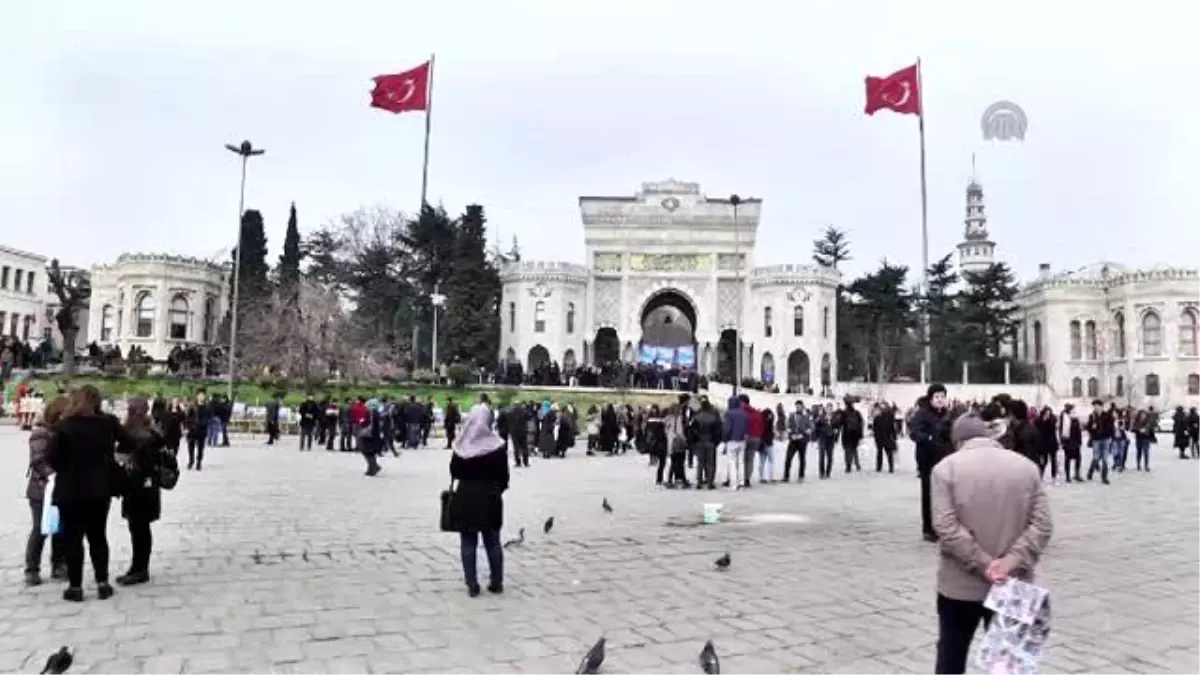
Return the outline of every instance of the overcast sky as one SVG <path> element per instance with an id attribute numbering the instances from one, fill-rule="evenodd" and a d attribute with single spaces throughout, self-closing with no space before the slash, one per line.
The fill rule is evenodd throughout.
<path id="1" fill-rule="evenodd" d="M 758 263 L 809 262 L 810 242 L 826 223 L 849 229 L 857 273 L 885 258 L 919 268 L 921 251 L 917 119 L 893 114 L 862 115 L 865 74 L 885 75 L 923 57 L 932 258 L 949 251 L 963 236 L 964 188 L 975 152 L 999 255 L 1027 279 L 1044 260 L 1059 270 L 1105 259 L 1136 265 L 1196 265 L 1200 249 L 1200 108 L 1195 38 L 1180 2 L 1122 5 L 1118 14 L 1078 2 L 623 2 L 254 2 L 69 1 L 4 2 L 0 23 L 0 242 L 81 265 L 109 261 L 124 250 L 161 251 L 211 257 L 228 248 L 236 234 L 238 160 L 221 145 L 248 138 L 268 152 L 251 163 L 246 205 L 264 212 L 273 258 L 280 248 L 289 202 L 296 201 L 303 231 L 361 205 L 384 204 L 409 211 L 419 200 L 423 121 L 419 113 L 395 116 L 367 107 L 371 76 L 414 67 L 436 51 L 429 198 L 456 213 L 471 201 L 484 204 L 493 236 L 518 237 L 527 257 L 584 261 L 578 195 L 631 195 L 643 180 L 696 180 L 707 194 L 763 197 Z M 1031 124 L 1024 144 L 997 145 L 983 141 L 979 121 L 985 107 L 1006 98 L 1025 108 Z"/>

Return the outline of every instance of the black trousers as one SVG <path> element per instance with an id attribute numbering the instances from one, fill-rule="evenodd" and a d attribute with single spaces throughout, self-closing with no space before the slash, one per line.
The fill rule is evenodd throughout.
<path id="1" fill-rule="evenodd" d="M 956 675 L 965 673 L 969 651 L 975 633 L 982 620 L 985 628 L 989 625 L 993 612 L 984 607 L 982 602 L 958 600 L 937 594 L 937 609 L 939 628 L 935 673 Z"/>
<path id="2" fill-rule="evenodd" d="M 875 443 L 876 447 L 876 453 L 875 462 L 876 472 L 881 472 L 882 469 L 885 456 L 889 473 L 894 473 L 894 457 L 896 449 L 894 444 L 887 443 L 876 439 Z"/>
<path id="3" fill-rule="evenodd" d="M 360 440 L 360 451 L 366 462 L 368 474 L 374 474 L 380 470 L 380 466 L 377 459 L 377 449 L 369 439 L 364 438 Z"/>
<path id="4" fill-rule="evenodd" d="M 799 439 L 793 439 L 789 441 L 786 454 L 784 465 L 783 479 L 785 482 L 790 480 L 791 467 L 794 457 L 798 457 L 798 479 L 804 479 L 806 470 L 806 460 L 808 440 L 804 438 Z"/>
<path id="5" fill-rule="evenodd" d="M 1081 461 L 1081 450 L 1064 450 L 1064 475 L 1069 483 L 1072 479 L 1073 475 L 1077 481 L 1080 479 Z M 1072 473 L 1072 465 L 1074 465 L 1074 473 Z"/>
<path id="6" fill-rule="evenodd" d="M 148 567 L 151 555 L 153 541 L 150 520 L 138 518 L 132 518 L 127 521 L 130 537 L 132 552 L 132 559 L 129 572 L 140 573 L 148 573 Z"/>
<path id="7" fill-rule="evenodd" d="M 300 431 L 300 450 L 312 450 L 314 430 L 311 426 L 307 427 L 301 426 Z"/>
<path id="8" fill-rule="evenodd" d="M 187 440 L 188 450 L 188 467 L 200 468 L 204 459 L 205 441 L 205 436 L 193 437 L 189 436 Z"/>
<path id="9" fill-rule="evenodd" d="M 25 574 L 39 573 L 41 560 L 46 538 L 41 532 L 41 524 L 44 502 L 39 500 L 29 500 L 31 519 L 31 528 L 28 538 L 25 551 Z M 63 548 L 61 541 L 61 535 L 52 535 L 51 540 L 51 549 L 50 560 L 52 569 L 65 563 Z"/>
<path id="10" fill-rule="evenodd" d="M 347 423 L 341 425 L 340 443 L 339 447 L 341 451 L 350 451 L 355 450 L 353 429 L 351 425 Z"/>
<path id="11" fill-rule="evenodd" d="M 83 568 L 83 542 L 86 537 L 95 580 L 98 584 L 108 582 L 109 572 L 109 548 L 106 535 L 107 520 L 111 502 L 108 498 L 97 500 L 89 500 L 60 504 L 60 527 L 62 534 L 62 544 L 67 565 L 69 586 L 73 588 L 80 588 L 82 584 Z"/>
<path id="12" fill-rule="evenodd" d="M 936 535 L 932 525 L 931 498 L 931 475 L 932 467 L 922 467 L 919 473 L 920 479 L 920 498 L 921 520 L 922 533 L 925 535 Z"/>
<path id="13" fill-rule="evenodd" d="M 857 471 L 861 471 L 861 465 L 859 460 L 858 447 L 858 440 L 851 442 L 843 442 L 843 446 L 845 463 L 845 472 L 850 473 L 852 468 Z"/>
<path id="14" fill-rule="evenodd" d="M 669 469 L 668 482 L 687 485 L 688 482 L 685 471 L 686 459 L 686 451 L 670 453 L 670 465 Z"/>
<path id="15" fill-rule="evenodd" d="M 456 427 L 453 425 L 449 425 L 445 427 L 446 439 L 446 449 L 450 449 L 456 437 Z"/>
<path id="16" fill-rule="evenodd" d="M 268 421 L 266 424 L 266 432 L 268 437 L 267 444 L 270 445 L 279 438 L 279 427 L 277 422 Z"/>
<path id="17" fill-rule="evenodd" d="M 229 447 L 230 443 L 228 437 L 228 424 L 229 420 L 225 419 L 226 420 L 220 420 L 220 428 L 222 439 L 221 447 Z"/>
<path id="18" fill-rule="evenodd" d="M 1140 470 L 1144 464 L 1145 468 L 1149 470 L 1149 459 L 1150 439 L 1140 437 L 1135 440 L 1136 450 L 1136 460 L 1137 466 Z"/>
<path id="19" fill-rule="evenodd" d="M 1054 451 L 1046 453 L 1039 453 L 1038 457 L 1039 475 L 1044 477 L 1046 466 L 1049 465 L 1051 469 L 1051 475 L 1052 479 L 1057 479 L 1058 471 L 1057 448 Z"/>
<path id="20" fill-rule="evenodd" d="M 656 465 L 656 483 L 659 484 L 663 483 L 664 479 L 664 473 L 667 467 L 667 456 L 665 452 L 657 451 L 651 453 Z"/>
<path id="21" fill-rule="evenodd" d="M 716 446 L 711 443 L 698 443 L 694 448 L 696 459 L 696 470 L 695 479 L 697 485 L 703 485 L 714 486 L 716 479 L 717 461 Z"/>
<path id="22" fill-rule="evenodd" d="M 327 426 L 326 434 L 324 438 L 325 448 L 328 450 L 334 450 L 334 446 L 336 434 L 336 426 L 332 423 Z"/>
<path id="23" fill-rule="evenodd" d="M 824 478 L 828 478 L 831 474 L 833 461 L 834 445 L 833 439 L 819 441 L 819 477 Z"/>
<path id="24" fill-rule="evenodd" d="M 527 438 L 525 434 L 518 433 L 512 436 L 513 459 L 516 466 L 529 466 L 529 459 L 530 453 Z"/>

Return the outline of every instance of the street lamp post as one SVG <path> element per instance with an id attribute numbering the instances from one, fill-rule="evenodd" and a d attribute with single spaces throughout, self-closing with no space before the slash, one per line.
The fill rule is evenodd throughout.
<path id="1" fill-rule="evenodd" d="M 227 397 L 231 406 L 234 398 L 234 384 L 236 360 L 236 347 L 238 324 L 239 285 L 240 275 L 240 264 L 242 249 L 241 225 L 244 214 L 244 201 L 248 158 L 264 154 L 266 150 L 254 148 L 249 140 L 245 140 L 239 145 L 226 144 L 225 148 L 241 157 L 241 174 L 236 246 L 234 250 L 234 265 L 232 285 L 230 336 L 228 367 L 228 378 Z"/>
<path id="2" fill-rule="evenodd" d="M 738 208 L 742 199 L 736 194 L 732 194 L 729 199 L 733 212 L 734 249 L 735 261 L 735 282 L 737 293 L 736 311 L 734 327 L 735 369 L 735 375 L 732 388 L 734 396 L 738 395 L 742 373 L 742 351 L 740 323 L 743 317 L 742 261 L 740 253 L 740 237 L 738 217 Z"/>
<path id="3" fill-rule="evenodd" d="M 444 305 L 446 296 L 440 293 L 440 284 L 435 283 L 433 292 L 430 296 L 433 309 L 432 324 L 432 330 L 431 365 L 432 369 L 436 374 L 438 371 L 438 309 Z"/>

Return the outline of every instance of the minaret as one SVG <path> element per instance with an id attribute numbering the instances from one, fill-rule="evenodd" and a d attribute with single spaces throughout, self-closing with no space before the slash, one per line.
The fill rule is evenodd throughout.
<path id="1" fill-rule="evenodd" d="M 966 188 L 966 209 L 964 239 L 957 245 L 959 256 L 959 273 L 979 273 L 987 270 L 994 262 L 995 243 L 989 239 L 983 189 L 976 176 L 974 155 L 972 157 L 972 176 Z"/>

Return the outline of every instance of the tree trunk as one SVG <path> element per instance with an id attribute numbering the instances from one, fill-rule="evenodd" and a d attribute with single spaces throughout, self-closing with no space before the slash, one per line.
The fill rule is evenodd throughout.
<path id="1" fill-rule="evenodd" d="M 63 361 L 63 371 L 65 376 L 69 378 L 74 376 L 76 367 L 75 360 L 75 346 L 78 330 L 73 328 L 69 328 L 61 331 L 63 339 L 62 357 Z"/>

